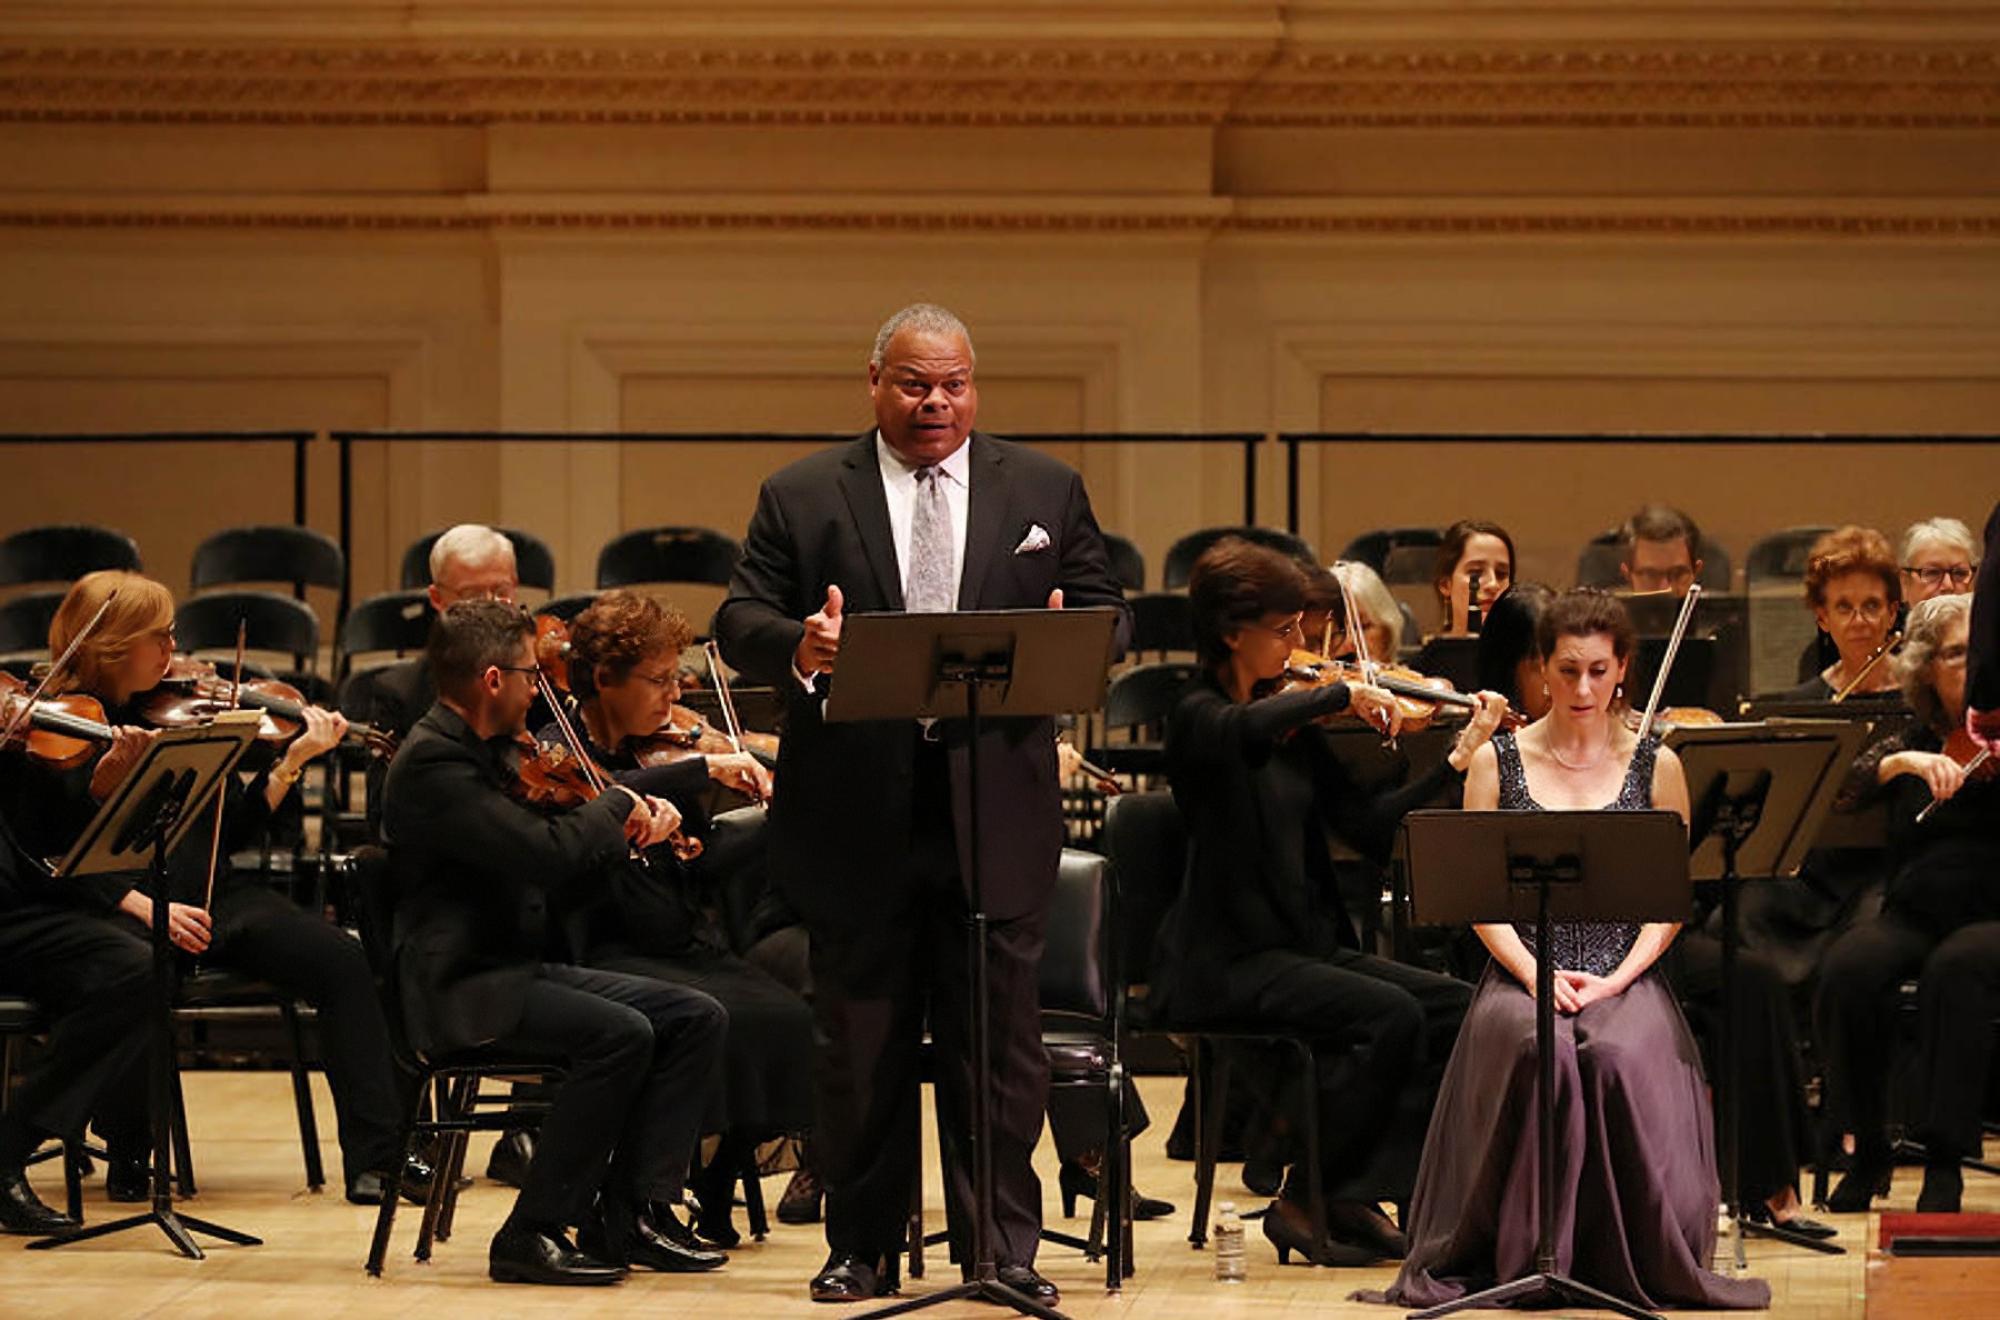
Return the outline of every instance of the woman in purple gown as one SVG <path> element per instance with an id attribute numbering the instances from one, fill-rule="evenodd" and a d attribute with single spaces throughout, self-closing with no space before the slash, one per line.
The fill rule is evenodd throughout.
<path id="1" fill-rule="evenodd" d="M 1725 1279 L 1707 1268 L 1716 1241 L 1719 1188 L 1708 1105 L 1698 1050 L 1656 963 L 1678 932 L 1675 924 L 1562 923 L 1552 931 L 1557 1020 L 1555 1257 L 1557 1271 L 1642 1306 L 1764 1308 L 1770 1292 L 1762 1281 Z M 1538 1208 L 1533 931 L 1525 926 L 1494 924 L 1475 928 L 1493 956 L 1459 1035 L 1429 1128 L 1408 1226 L 1409 1254 L 1385 1300 L 1405 1306 L 1432 1306 L 1536 1271 Z M 1653 738 L 1639 741 L 1623 722 L 1623 681 L 1635 636 L 1622 604 L 1604 592 L 1579 588 L 1556 600 L 1539 622 L 1537 636 L 1551 709 L 1517 734 L 1497 736 L 1470 764 L 1464 798 L 1466 809 L 1546 810 L 1671 808 L 1687 818 L 1688 794 L 1680 763 Z"/>

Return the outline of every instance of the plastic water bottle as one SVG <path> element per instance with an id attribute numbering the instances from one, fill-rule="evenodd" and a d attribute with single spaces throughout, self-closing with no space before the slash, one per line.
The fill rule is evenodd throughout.
<path id="1" fill-rule="evenodd" d="M 1242 1283 L 1246 1276 L 1246 1265 L 1244 1227 L 1234 1203 L 1226 1201 L 1219 1204 L 1217 1220 L 1213 1232 L 1215 1278 L 1219 1283 Z"/>

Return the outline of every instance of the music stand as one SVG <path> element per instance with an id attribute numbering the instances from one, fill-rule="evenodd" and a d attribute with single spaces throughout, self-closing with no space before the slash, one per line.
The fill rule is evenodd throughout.
<path id="1" fill-rule="evenodd" d="M 822 716 L 827 722 L 964 718 L 968 725 L 968 935 L 972 976 L 970 1043 L 975 1061 L 972 1125 L 974 1208 L 972 1277 L 957 1286 L 865 1313 L 863 1320 L 904 1314 L 965 1297 L 992 1302 L 1049 1320 L 1065 1320 L 1062 1314 L 999 1281 L 992 1243 L 991 1071 L 986 918 L 980 869 L 979 752 L 982 719 L 1086 714 L 1102 706 L 1118 610 L 1097 606 L 1089 609 L 860 614 L 849 616 L 842 630 L 840 663 Z"/>
<path id="2" fill-rule="evenodd" d="M 140 1214 L 39 1239 L 28 1244 L 28 1249 L 50 1249 L 150 1224 L 159 1226 L 183 1255 L 198 1260 L 205 1255 L 192 1236 L 197 1232 L 237 1245 L 261 1245 L 259 1238 L 200 1219 L 178 1214 L 173 1207 L 167 1160 L 173 1104 L 172 1007 L 177 968 L 167 933 L 167 913 L 171 895 L 166 860 L 194 825 L 204 819 L 225 778 L 257 736 L 261 715 L 256 710 L 219 714 L 210 725 L 161 732 L 79 837 L 54 873 L 59 878 L 112 875 L 151 877 L 154 1020 L 149 1062 L 152 1193 L 150 1209 Z"/>
<path id="3" fill-rule="evenodd" d="M 1844 1248 L 1787 1230 L 1782 1225 L 1749 1223 L 1743 1217 L 1739 1186 L 1740 1118 L 1734 987 L 1740 941 L 1737 900 L 1744 876 L 1772 878 L 1796 873 L 1812 845 L 1868 730 L 1863 723 L 1816 721 L 1787 724 L 1675 728 L 1666 739 L 1682 759 L 1691 802 L 1690 869 L 1695 879 L 1720 882 L 1721 940 L 1717 1104 L 1721 1120 L 1721 1171 L 1724 1199 L 1734 1227 L 1735 1264 L 1744 1268 L 1744 1235 L 1761 1236 L 1825 1254 L 1844 1254 Z"/>
<path id="4" fill-rule="evenodd" d="M 1555 1082 L 1554 970 L 1549 955 L 1550 921 L 1684 921 L 1691 902 L 1683 822 L 1673 811 L 1480 811 L 1422 810 L 1405 816 L 1400 840 L 1408 872 L 1413 922 L 1446 925 L 1527 920 L 1535 922 L 1538 1163 L 1538 1231 L 1535 1272 L 1411 1314 L 1410 1320 L 1429 1320 L 1462 1310 L 1534 1301 L 1609 1309 L 1635 1320 L 1658 1320 L 1651 1312 L 1557 1272 L 1554 1240 L 1555 1186 L 1553 1093 Z"/>

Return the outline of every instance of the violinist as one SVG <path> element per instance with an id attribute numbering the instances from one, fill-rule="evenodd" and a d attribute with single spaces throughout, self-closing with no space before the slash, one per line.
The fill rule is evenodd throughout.
<path id="1" fill-rule="evenodd" d="M 1477 655 L 1477 677 L 1482 688 L 1503 695 L 1511 709 L 1520 712 L 1531 721 L 1546 715 L 1551 699 L 1548 685 L 1543 676 L 1537 633 L 1540 618 L 1555 600 L 1557 593 L 1543 583 L 1520 580 L 1495 599 L 1481 632 Z"/>
<path id="2" fill-rule="evenodd" d="M 1783 695 L 1794 701 L 1826 701 L 1845 691 L 1849 699 L 1896 700 L 1897 682 L 1885 655 L 1902 600 L 1901 575 L 1886 537 L 1874 529 L 1849 524 L 1823 536 L 1810 549 L 1804 585 L 1805 595 L 1822 635 L 1830 639 L 1836 658 Z"/>
<path id="3" fill-rule="evenodd" d="M 1847 930 L 1826 955 L 1815 1009 L 1820 1038 L 1828 1054 L 1829 1098 L 1854 1144 L 1854 1163 L 1827 1202 L 1835 1210 L 1860 1211 L 1885 1190 L 1892 1165 L 1885 1110 L 1895 989 L 1914 975 L 1919 993 L 1921 1098 L 1913 1127 L 1928 1156 L 1917 1210 L 1954 1213 L 1961 1204 L 1960 1158 L 1981 1152 L 1983 1102 L 1993 1046 L 1991 1024 L 2000 1007 L 2000 788 L 1990 762 L 1968 772 L 1975 745 L 1962 727 L 1966 712 L 1969 595 L 1937 596 L 1914 607 L 1894 672 L 1918 721 L 1906 732 L 1878 741 L 1858 760 L 1843 795 L 1845 803 L 1888 800 L 1893 868 L 1879 916 Z"/>
<path id="4" fill-rule="evenodd" d="M 1434 560 L 1433 585 L 1442 609 L 1444 623 L 1438 636 L 1467 636 L 1478 630 L 1469 624 L 1475 607 L 1480 618 L 1513 579 L 1515 558 L 1514 542 L 1506 529 L 1490 521 L 1466 519 L 1447 527 Z"/>
<path id="5" fill-rule="evenodd" d="M 1692 517 L 1676 508 L 1658 503 L 1645 505 L 1620 527 L 1620 576 L 1633 593 L 1671 592 L 1675 597 L 1685 597 L 1702 574 L 1701 534 Z"/>
<path id="6" fill-rule="evenodd" d="M 1404 1252 L 1403 1237 L 1376 1202 L 1408 1198 L 1421 1125 L 1398 1124 L 1398 1114 L 1427 1114 L 1432 1086 L 1470 996 L 1463 982 L 1342 947 L 1328 828 L 1377 861 L 1385 859 L 1399 818 L 1457 785 L 1473 752 L 1488 739 L 1506 710 L 1500 698 L 1484 693 L 1445 762 L 1407 786 L 1367 801 L 1320 737 L 1300 736 L 1314 720 L 1348 713 L 1392 733 L 1403 719 L 1395 697 L 1379 687 L 1338 681 L 1274 695 L 1295 646 L 1307 586 L 1299 566 L 1281 553 L 1227 537 L 1205 551 L 1194 567 L 1189 588 L 1201 673 L 1182 696 L 1168 724 L 1166 758 L 1175 799 L 1187 822 L 1191 855 L 1185 885 L 1163 931 L 1154 984 L 1162 1025 L 1228 1021 L 1258 1023 L 1311 1034 L 1320 1065 L 1321 1152 L 1331 1240 L 1316 1241 L 1308 1223 L 1308 1173 L 1294 1164 L 1262 1227 L 1283 1261 L 1296 1251 L 1312 1264 L 1357 1265 Z"/>
<path id="7" fill-rule="evenodd" d="M 44 1235 L 77 1227 L 76 1221 L 39 1201 L 25 1175 L 26 1159 L 48 1138 L 80 1138 L 94 1113 L 99 1136 L 120 1152 L 144 1151 L 149 1140 L 142 1113 L 103 1107 L 104 1097 L 143 1064 L 152 999 L 150 947 L 144 935 L 108 919 L 122 895 L 103 879 L 57 880 L 18 844 L 9 821 L 0 812 L 0 990 L 33 999 L 51 1023 L 49 1048 L 0 1113 L 0 1233 Z M 107 796 L 146 744 L 143 737 L 127 736 L 98 758 L 95 793 Z M 0 756 L 13 758 L 24 753 L 10 746 Z"/>
<path id="8" fill-rule="evenodd" d="M 713 913 L 731 879 L 719 867 L 762 866 L 760 847 L 754 855 L 721 862 L 712 849 L 688 864 L 656 849 L 647 868 L 614 867 L 599 895 L 569 919 L 584 965 L 690 986 L 720 1000 L 728 1015 L 721 1083 L 708 1123 L 722 1140 L 693 1186 L 701 1207 L 694 1231 L 717 1246 L 732 1247 L 740 1240 L 730 1221 L 733 1181 L 760 1142 L 779 1136 L 806 1134 L 813 1122 L 811 1012 L 804 998 L 734 954 Z M 693 633 L 681 614 L 633 591 L 608 591 L 577 616 L 570 627 L 569 674 L 586 751 L 614 777 L 675 802 L 698 837 L 699 800 L 711 780 L 760 802 L 771 794 L 772 776 L 752 754 L 694 755 L 661 767 L 643 768 L 650 736 L 667 720 L 679 693 L 679 660 Z M 560 736 L 544 728 L 544 741 Z"/>
<path id="9" fill-rule="evenodd" d="M 342 716 L 306 706 L 301 731 L 268 766 L 244 782 L 238 777 L 224 789 L 219 848 L 210 829 L 195 829 L 170 862 L 169 938 L 183 953 L 249 974 L 315 1006 L 328 1079 L 335 1101 L 348 1200 L 373 1205 L 381 1198 L 381 1170 L 401 1167 L 400 1190 L 417 1201 L 427 1193 L 430 1169 L 419 1159 L 402 1165 L 397 1157 L 402 1104 L 396 1085 L 388 1037 L 368 964 L 357 941 L 252 876 L 237 875 L 228 863 L 231 853 L 258 837 L 273 813 L 293 794 L 307 764 L 341 742 L 348 729 Z M 113 724 L 142 728 L 151 723 L 149 698 L 174 661 L 174 601 L 166 586 L 135 573 L 107 570 L 87 574 L 71 587 L 50 624 L 50 649 L 59 655 L 115 591 L 116 596 L 51 689 L 95 696 Z M 22 843 L 38 856 L 61 855 L 93 818 L 100 795 L 92 790 L 93 765 L 64 773 L 25 768 L 18 781 Z M 143 1200 L 149 1195 L 150 1175 L 145 1145 L 112 1144 L 106 1183 L 113 1200 Z M 109 900 L 133 932 L 150 928 L 152 899 L 122 883 Z M 119 1091 L 119 1101 L 143 1108 L 148 1089 L 138 1083 Z M 144 1118 L 123 1117 L 134 1132 L 145 1132 Z"/>
<path id="10" fill-rule="evenodd" d="M 579 907 L 626 863 L 630 849 L 663 843 L 681 822 L 673 806 L 615 783 L 572 809 L 519 801 L 524 769 L 520 744 L 537 688 L 533 621 L 523 610 L 494 600 L 469 600 L 448 607 L 433 624 L 426 654 L 441 696 L 405 739 L 387 775 L 383 825 L 400 897 L 394 926 L 407 1029 L 418 1050 L 447 1051 L 486 1045 L 564 1060 L 568 1068 L 548 1110 L 518 1199 L 489 1248 L 489 1276 L 498 1281 L 556 1284 L 614 1284 L 630 1265 L 674 1273 L 715 1269 L 726 1257 L 699 1245 L 674 1214 L 720 1064 L 727 1015 L 714 998 L 685 986 L 550 959 L 567 951 L 556 913 Z"/>
<path id="11" fill-rule="evenodd" d="M 1342 601 L 1343 588 L 1346 602 L 1352 604 L 1371 659 L 1385 663 L 1394 663 L 1404 644 L 1404 617 L 1397 601 L 1375 570 L 1362 562 L 1342 560 L 1323 571 L 1331 578 L 1332 598 L 1337 607 Z M 1350 658 L 1357 650 L 1353 628 L 1336 627 L 1335 645 L 1329 658 Z M 1319 633 L 1306 629 L 1307 646 L 1318 647 Z M 1344 621 L 1345 611 L 1335 608 L 1332 618 Z"/>

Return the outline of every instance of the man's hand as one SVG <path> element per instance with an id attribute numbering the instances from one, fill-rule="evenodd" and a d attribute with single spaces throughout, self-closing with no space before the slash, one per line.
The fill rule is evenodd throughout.
<path id="1" fill-rule="evenodd" d="M 93 798 L 101 802 L 107 799 L 139 761 L 157 734 L 156 730 L 119 726 L 114 729 L 114 741 L 98 760 L 89 784 L 89 790 Z"/>
<path id="2" fill-rule="evenodd" d="M 794 664 L 799 674 L 809 678 L 816 673 L 833 671 L 839 644 L 842 623 L 843 595 L 838 585 L 829 584 L 822 608 L 805 619 L 805 632 L 795 652 Z"/>
<path id="3" fill-rule="evenodd" d="M 625 821 L 625 835 L 635 846 L 644 849 L 664 842 L 682 823 L 681 813 L 670 801 L 640 794 L 628 788 L 623 788 L 632 799 L 633 805 Z"/>
<path id="4" fill-rule="evenodd" d="M 747 752 L 718 755 L 710 755 L 705 758 L 710 777 L 717 782 L 758 802 L 768 802 L 773 790 L 773 779 L 771 773 L 758 759 Z"/>
<path id="5" fill-rule="evenodd" d="M 1047 608 L 1053 610 L 1063 610 L 1063 590 L 1058 587 L 1051 591 L 1047 603 Z"/>
<path id="6" fill-rule="evenodd" d="M 209 912 L 199 907 L 177 902 L 169 902 L 167 916 L 167 932 L 170 943 L 190 954 L 198 954 L 206 950 L 212 938 L 212 922 Z M 130 890 L 119 901 L 117 908 L 150 928 L 155 912 L 153 900 L 136 890 Z"/>
<path id="7" fill-rule="evenodd" d="M 1996 757 L 2000 757 L 2000 710 L 1985 711 L 1975 710 L 1968 706 L 1965 719 L 1965 728 L 1977 746 L 1984 748 Z"/>

